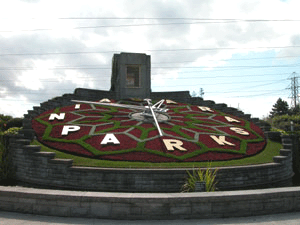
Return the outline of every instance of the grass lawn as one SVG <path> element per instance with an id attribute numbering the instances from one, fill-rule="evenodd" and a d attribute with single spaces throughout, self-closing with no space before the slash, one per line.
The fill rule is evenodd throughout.
<path id="1" fill-rule="evenodd" d="M 58 151 L 47 147 L 35 140 L 31 143 L 34 145 L 41 145 L 42 147 L 41 151 L 48 152 L 56 152 L 56 158 L 65 159 L 73 159 L 73 166 L 91 167 L 114 168 L 185 168 L 202 167 L 206 167 L 208 163 L 206 162 L 182 162 L 160 163 L 134 162 L 122 161 L 114 161 L 94 159 L 76 156 Z M 216 161 L 211 163 L 211 166 L 214 167 L 235 166 L 259 164 L 273 162 L 273 156 L 279 155 L 279 152 L 282 147 L 283 146 L 279 143 L 268 140 L 265 150 L 254 156 L 248 157 L 242 159 L 223 161 Z"/>

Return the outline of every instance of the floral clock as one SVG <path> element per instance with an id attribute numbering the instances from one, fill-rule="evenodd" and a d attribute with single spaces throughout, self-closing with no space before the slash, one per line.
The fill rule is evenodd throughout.
<path id="1" fill-rule="evenodd" d="M 32 126 L 39 141 L 49 147 L 65 152 L 81 156 L 105 160 L 152 162 L 189 162 L 229 160 L 252 156 L 262 151 L 267 143 L 262 130 L 253 123 L 235 116 L 221 112 L 205 106 L 179 103 L 169 100 L 162 100 L 152 104 L 151 100 L 142 101 L 136 100 L 126 100 L 116 101 L 103 98 L 100 102 L 78 101 L 74 100 L 74 105 L 57 108 L 44 112 L 32 120 Z"/>

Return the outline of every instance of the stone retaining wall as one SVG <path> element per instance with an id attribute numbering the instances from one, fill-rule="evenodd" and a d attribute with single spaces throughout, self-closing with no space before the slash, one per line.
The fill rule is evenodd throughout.
<path id="1" fill-rule="evenodd" d="M 110 91 L 103 91 L 79 88 L 74 91 L 74 94 L 65 94 L 61 96 L 42 103 L 40 107 L 35 107 L 26 114 L 23 124 L 22 136 L 11 143 L 11 148 L 13 152 L 13 158 L 16 169 L 16 176 L 18 180 L 28 183 L 62 188 L 102 191 L 151 192 L 179 192 L 186 176 L 186 169 L 116 169 L 94 168 L 85 168 L 72 166 L 72 160 L 67 160 L 55 159 L 55 153 L 50 153 L 40 152 L 40 146 L 30 146 L 29 143 L 34 137 L 34 132 L 31 126 L 31 121 L 34 117 L 47 110 L 63 106 L 72 104 L 71 99 L 92 100 L 98 100 L 104 98 L 114 98 L 115 93 Z M 291 150 L 292 143 L 288 136 L 283 139 L 283 148 L 280 152 L 280 156 L 274 157 L 274 162 L 266 164 L 249 166 L 220 168 L 218 175 L 219 180 L 218 187 L 220 190 L 237 189 L 259 187 L 281 183 L 288 185 L 293 175 L 292 166 L 292 157 Z M 204 100 L 199 97 L 191 98 L 187 91 L 181 92 L 151 92 L 152 98 L 167 98 L 192 104 L 207 106 L 249 120 L 259 125 L 258 118 L 253 118 L 235 108 L 229 107 L 225 104 L 216 104 L 215 102 Z"/>
<path id="2" fill-rule="evenodd" d="M 127 219 L 125 220 L 142 219 L 148 220 L 155 219 L 188 219 L 211 218 L 253 216 L 279 213 L 300 211 L 300 187 L 283 188 L 241 191 L 237 191 L 202 193 L 179 193 L 175 194 L 149 193 L 115 193 L 93 192 L 64 191 L 14 187 L 0 187 L 0 210 L 54 216 L 79 217 L 85 217 L 107 219 Z"/>
<path id="3" fill-rule="evenodd" d="M 30 145 L 30 140 L 21 137 L 11 138 L 10 150 L 13 154 L 13 160 L 17 180 L 34 185 L 65 189 L 78 190 L 107 191 L 126 192 L 180 192 L 183 184 L 187 175 L 186 169 L 140 169 L 100 168 L 90 168 L 72 166 L 73 161 L 69 159 L 55 159 L 55 153 L 49 152 L 40 152 L 40 146 Z M 257 187 L 268 187 L 282 183 L 289 186 L 293 174 L 292 165 L 291 141 L 288 136 L 283 138 L 284 142 L 283 144 L 284 148 L 280 150 L 280 156 L 275 156 L 273 163 L 245 166 L 219 168 L 216 179 L 218 180 L 217 188 L 220 190 L 226 190 L 241 189 Z"/>

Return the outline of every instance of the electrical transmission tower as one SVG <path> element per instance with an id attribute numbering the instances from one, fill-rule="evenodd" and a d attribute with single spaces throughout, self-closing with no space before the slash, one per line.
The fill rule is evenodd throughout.
<path id="1" fill-rule="evenodd" d="M 287 79 L 291 80 L 291 85 L 287 88 L 291 90 L 291 94 L 289 98 L 291 98 L 291 108 L 296 108 L 299 104 L 298 87 L 299 89 L 298 82 L 298 77 L 296 73 L 297 72 L 293 72 L 290 78 Z"/>

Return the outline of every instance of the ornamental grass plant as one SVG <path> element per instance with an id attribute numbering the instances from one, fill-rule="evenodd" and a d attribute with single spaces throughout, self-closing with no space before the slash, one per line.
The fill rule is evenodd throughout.
<path id="1" fill-rule="evenodd" d="M 188 177 L 186 181 L 182 187 L 182 192 L 193 192 L 195 191 L 196 183 L 199 182 L 205 182 L 206 191 L 209 192 L 213 192 L 216 190 L 216 186 L 217 182 L 216 179 L 216 175 L 218 170 L 217 168 L 213 169 L 211 167 L 211 163 L 208 163 L 207 168 L 204 170 L 200 168 L 196 169 L 193 169 L 193 172 L 191 173 L 188 171 L 187 170 Z"/>

